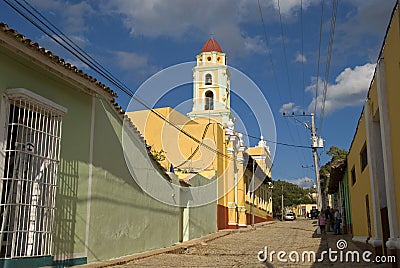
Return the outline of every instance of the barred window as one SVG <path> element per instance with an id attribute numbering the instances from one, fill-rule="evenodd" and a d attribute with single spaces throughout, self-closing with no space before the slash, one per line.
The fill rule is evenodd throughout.
<path id="1" fill-rule="evenodd" d="M 9 90 L 3 100 L 2 105 L 4 105 L 2 119 L 7 127 L 2 136 L 2 148 L 0 194 L 0 237 L 1 245 L 0 258 L 11 258 L 33 256 L 44 256 L 52 254 L 53 229 L 55 210 L 56 187 L 59 170 L 61 132 L 62 124 L 62 116 L 66 111 L 66 109 L 24 89 Z"/>

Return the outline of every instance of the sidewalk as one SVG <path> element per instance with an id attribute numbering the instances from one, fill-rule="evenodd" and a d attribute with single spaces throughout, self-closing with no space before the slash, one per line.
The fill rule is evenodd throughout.
<path id="1" fill-rule="evenodd" d="M 119 265 L 123 265 L 129 262 L 161 254 L 172 253 L 176 254 L 183 253 L 192 247 L 199 245 L 204 245 L 213 240 L 235 233 L 240 233 L 252 231 L 258 227 L 271 224 L 276 223 L 276 221 L 271 221 L 255 224 L 254 228 L 250 226 L 246 228 L 240 229 L 233 229 L 221 230 L 215 233 L 210 234 L 199 238 L 188 241 L 183 242 L 169 247 L 138 253 L 114 259 L 98 262 L 90 263 L 85 265 L 75 266 L 81 268 L 96 268 L 111 267 Z"/>
<path id="2" fill-rule="evenodd" d="M 372 261 L 371 262 L 367 262 L 363 260 L 363 255 L 366 251 L 357 246 L 352 240 L 352 236 L 348 234 L 342 234 L 336 235 L 332 232 L 328 232 L 321 236 L 321 246 L 320 251 L 327 250 L 336 251 L 337 261 L 329 261 L 328 253 L 326 253 L 325 262 L 324 260 L 323 265 L 333 265 L 336 267 L 349 267 L 349 265 L 359 267 L 393 267 L 391 263 L 379 263 L 375 262 L 375 257 L 372 253 L 370 256 L 367 252 L 366 258 Z M 359 252 L 359 261 L 356 260 L 356 257 L 353 261 L 353 255 L 350 253 L 355 251 Z M 340 253 L 342 250 L 342 254 Z"/>

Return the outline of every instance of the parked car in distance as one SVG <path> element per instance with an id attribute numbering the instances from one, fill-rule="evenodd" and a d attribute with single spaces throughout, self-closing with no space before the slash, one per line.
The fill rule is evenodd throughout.
<path id="1" fill-rule="evenodd" d="M 310 218 L 313 219 L 317 219 L 319 215 L 319 213 L 318 209 L 314 208 L 313 207 L 310 211 Z"/>
<path id="2" fill-rule="evenodd" d="M 296 218 L 295 214 L 292 212 L 288 212 L 290 213 L 286 213 L 284 218 L 286 219 L 284 220 L 295 220 Z"/>

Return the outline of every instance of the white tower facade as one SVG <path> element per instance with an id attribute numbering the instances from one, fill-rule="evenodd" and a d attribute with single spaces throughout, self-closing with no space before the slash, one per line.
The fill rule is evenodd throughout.
<path id="1" fill-rule="evenodd" d="M 220 46 L 215 39 L 211 38 L 203 45 L 200 54 L 196 56 L 197 62 L 196 67 L 193 68 L 193 109 L 188 115 L 192 120 L 202 118 L 209 120 L 212 119 L 217 121 L 224 125 L 228 123 L 229 119 L 233 119 L 230 110 L 230 73 L 226 63 L 226 55 L 222 50 Z"/>

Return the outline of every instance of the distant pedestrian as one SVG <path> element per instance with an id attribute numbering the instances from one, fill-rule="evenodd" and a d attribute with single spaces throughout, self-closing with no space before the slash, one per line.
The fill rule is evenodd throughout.
<path id="1" fill-rule="evenodd" d="M 338 209 L 336 209 L 334 215 L 334 221 L 335 219 L 334 228 L 334 234 L 336 235 L 341 234 L 340 227 L 342 219 L 341 221 L 341 215 Z"/>
<path id="2" fill-rule="evenodd" d="M 332 208 L 330 208 L 331 221 L 330 222 L 330 228 L 333 232 L 334 228 L 335 221 L 334 216 L 335 210 Z"/>
<path id="3" fill-rule="evenodd" d="M 331 228 L 329 227 L 331 227 L 331 223 L 333 223 L 333 213 L 332 215 L 330 206 L 327 206 L 326 210 L 324 212 L 326 220 L 326 231 L 329 232 Z"/>
<path id="4" fill-rule="evenodd" d="M 318 219 L 318 224 L 320 228 L 321 232 L 321 234 L 326 234 L 325 228 L 326 226 L 326 219 L 324 213 L 321 213 Z"/>

